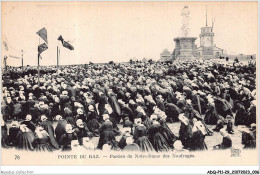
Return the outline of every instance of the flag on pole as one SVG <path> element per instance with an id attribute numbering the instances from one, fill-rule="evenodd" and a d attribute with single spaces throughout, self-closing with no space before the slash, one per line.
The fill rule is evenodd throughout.
<path id="1" fill-rule="evenodd" d="M 58 40 L 60 40 L 63 46 L 69 49 L 70 50 L 74 50 L 74 48 L 69 42 L 65 41 L 64 40 L 62 36 L 60 35 L 58 38 Z"/>
<path id="2" fill-rule="evenodd" d="M 44 27 L 35 34 L 38 34 L 48 45 L 47 36 L 47 31 L 45 27 Z"/>
<path id="3" fill-rule="evenodd" d="M 48 45 L 47 47 L 46 43 L 44 43 L 38 46 L 38 53 L 39 55 L 44 51 L 48 49 Z"/>

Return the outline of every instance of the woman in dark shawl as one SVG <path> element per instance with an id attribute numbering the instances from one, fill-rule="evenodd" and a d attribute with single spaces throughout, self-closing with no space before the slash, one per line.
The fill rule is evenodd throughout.
<path id="1" fill-rule="evenodd" d="M 113 125 L 111 121 L 109 120 L 109 116 L 108 114 L 104 114 L 103 117 L 104 122 L 103 122 L 98 130 L 100 134 L 100 136 L 97 148 L 99 149 L 103 149 L 102 148 L 104 144 L 108 144 L 110 142 L 112 144 L 112 148 L 118 148 L 117 144 L 113 130 Z"/>
<path id="2" fill-rule="evenodd" d="M 183 144 L 184 148 L 186 149 L 190 149 L 191 145 L 192 130 L 192 126 L 189 119 L 188 119 L 183 113 L 179 115 L 179 120 L 181 121 L 181 125 L 179 131 L 179 138 Z"/>
<path id="3" fill-rule="evenodd" d="M 193 151 L 200 151 L 207 150 L 207 148 L 206 144 L 204 140 L 205 140 L 205 136 L 207 132 L 206 133 L 206 128 L 205 128 L 203 123 L 200 122 L 202 121 L 198 121 L 194 120 L 194 125 L 192 129 L 193 133 L 191 139 L 191 145 L 190 150 Z"/>
<path id="4" fill-rule="evenodd" d="M 141 151 L 144 152 L 150 152 L 155 151 L 153 147 L 153 146 L 149 140 L 147 136 L 147 131 L 146 127 L 142 124 L 141 125 L 141 120 L 138 122 L 137 120 L 136 123 L 137 125 L 134 131 L 133 137 L 134 141 L 134 143 L 138 144 L 140 148 Z"/>
<path id="5" fill-rule="evenodd" d="M 51 141 L 51 143 L 54 149 L 59 149 L 59 146 L 54 136 L 54 130 L 53 126 L 51 122 L 46 119 L 48 118 L 44 115 L 42 115 L 41 118 L 40 126 L 42 126 L 45 131 L 49 134 L 49 137 Z"/>
<path id="6" fill-rule="evenodd" d="M 118 147 L 122 149 L 127 145 L 126 142 L 127 137 L 130 137 L 131 129 L 130 127 L 126 127 L 122 129 L 124 130 L 123 133 L 123 134 L 118 143 Z"/>
<path id="7" fill-rule="evenodd" d="M 236 127 L 238 125 L 245 125 L 246 123 L 247 117 L 247 113 L 243 105 L 239 103 L 237 103 L 237 111 L 235 117 L 235 123 Z"/>
<path id="8" fill-rule="evenodd" d="M 52 148 L 49 136 L 47 132 L 41 127 L 39 127 L 41 126 L 37 127 L 35 131 L 36 135 L 34 143 L 36 144 L 35 149 L 35 151 L 40 152 L 52 152 Z"/>
<path id="9" fill-rule="evenodd" d="M 89 130 L 85 123 L 80 119 L 79 118 L 76 122 L 76 127 L 73 128 L 74 132 L 77 134 L 79 145 L 83 145 L 83 137 L 87 137 L 92 138 L 93 136 L 93 135 Z"/>
<path id="10" fill-rule="evenodd" d="M 78 139 L 76 133 L 74 133 L 73 129 L 72 131 L 72 126 L 71 124 L 67 124 L 66 127 L 66 134 L 63 134 L 59 142 L 61 144 L 62 150 L 63 151 L 70 151 L 72 150 L 71 145 L 72 140 L 76 140 Z"/>
<path id="11" fill-rule="evenodd" d="M 178 121 L 178 117 L 181 112 L 181 109 L 176 105 L 172 103 L 165 103 L 165 113 L 167 116 L 167 120 L 168 118 L 172 120 L 172 122 L 176 122 Z"/>
<path id="12" fill-rule="evenodd" d="M 6 139 L 6 144 L 9 146 L 16 146 L 17 142 L 16 138 L 19 131 L 20 131 L 19 126 L 19 125 L 18 121 L 12 121 L 11 126 L 9 129 L 9 134 Z"/>
<path id="13" fill-rule="evenodd" d="M 214 105 L 208 104 L 208 110 L 207 108 L 204 120 L 207 125 L 216 125 L 219 118 L 219 117 Z"/>
<path id="14" fill-rule="evenodd" d="M 120 120 L 121 110 L 118 102 L 116 96 L 117 95 L 113 93 L 112 90 L 109 90 L 108 95 L 108 101 L 110 105 L 113 110 L 115 115 L 114 115 L 116 120 L 117 120 L 118 123 Z"/>
<path id="15" fill-rule="evenodd" d="M 66 134 L 66 125 L 68 124 L 67 121 L 62 118 L 63 117 L 59 115 L 58 114 L 55 118 L 57 122 L 57 125 L 55 129 L 55 134 L 57 142 L 60 144 L 59 142 L 61 138 L 62 135 Z"/>
<path id="16" fill-rule="evenodd" d="M 256 100 L 255 100 L 251 103 L 255 103 L 255 104 L 251 104 L 250 108 L 249 109 L 248 117 L 245 125 L 248 126 L 249 126 L 253 123 L 256 123 L 256 104 Z"/>
<path id="17" fill-rule="evenodd" d="M 170 147 L 167 142 L 163 136 L 160 131 L 161 131 L 162 128 L 159 122 L 158 122 L 155 120 L 157 119 L 153 120 L 153 123 L 148 130 L 148 137 L 155 150 L 155 151 L 159 152 L 163 152 L 171 150 L 170 149 Z"/>
<path id="18" fill-rule="evenodd" d="M 7 128 L 6 124 L 3 119 L 3 115 L 1 115 L 1 144 L 2 148 L 8 148 L 7 141 L 7 136 L 8 138 L 7 132 Z"/>
<path id="19" fill-rule="evenodd" d="M 16 140 L 17 144 L 16 142 L 16 149 L 21 150 L 33 151 L 34 149 L 33 143 L 35 138 L 33 132 L 28 128 L 27 128 L 25 124 L 21 125 L 20 126 L 20 130 L 17 135 Z"/>
<path id="20" fill-rule="evenodd" d="M 95 137 L 99 137 L 99 133 L 98 130 L 100 126 L 98 120 L 98 115 L 96 111 L 94 109 L 93 105 L 89 105 L 88 108 L 89 112 L 87 114 L 87 127 L 89 128 L 90 132 L 92 132 L 93 133 Z"/>

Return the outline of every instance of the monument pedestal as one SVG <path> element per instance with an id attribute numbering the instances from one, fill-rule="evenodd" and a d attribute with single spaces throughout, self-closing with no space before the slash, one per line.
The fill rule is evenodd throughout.
<path id="1" fill-rule="evenodd" d="M 178 38 L 174 38 L 175 44 L 175 48 L 173 54 L 174 58 L 180 60 L 188 60 L 195 59 L 196 57 L 196 49 L 195 40 L 198 38 L 194 37 L 176 37 Z"/>

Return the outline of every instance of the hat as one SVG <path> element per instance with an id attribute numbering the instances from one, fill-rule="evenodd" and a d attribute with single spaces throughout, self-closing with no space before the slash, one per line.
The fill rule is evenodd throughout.
<path id="1" fill-rule="evenodd" d="M 44 105 L 44 101 L 40 101 L 39 104 L 40 105 Z"/>
<path id="2" fill-rule="evenodd" d="M 17 127 L 18 129 L 19 125 L 19 122 L 17 121 L 12 121 L 11 123 L 11 127 Z"/>
<path id="3" fill-rule="evenodd" d="M 130 101 L 129 99 L 129 104 L 135 104 L 135 102 L 131 99 Z"/>
<path id="4" fill-rule="evenodd" d="M 108 114 L 103 114 L 103 120 L 105 121 L 110 118 Z"/>
<path id="5" fill-rule="evenodd" d="M 234 118 L 230 115 L 228 115 L 227 114 L 226 119 L 230 120 Z"/>
<path id="6" fill-rule="evenodd" d="M 126 144 L 132 144 L 134 140 L 133 139 L 132 137 L 128 136 L 126 139 Z"/>
<path id="7" fill-rule="evenodd" d="M 141 123 L 142 123 L 142 119 L 140 118 L 135 118 L 134 120 L 134 124 L 137 125 Z"/>
<path id="8" fill-rule="evenodd" d="M 256 125 L 257 124 L 253 123 L 250 125 L 251 129 L 256 129 Z"/>
<path id="9" fill-rule="evenodd" d="M 41 121 L 46 121 L 48 118 L 44 115 L 41 116 Z"/>
<path id="10" fill-rule="evenodd" d="M 121 104 L 125 104 L 125 103 L 122 99 L 118 99 L 118 103 Z"/>
<path id="11" fill-rule="evenodd" d="M 28 121 L 31 121 L 32 119 L 32 117 L 29 113 L 26 117 L 27 122 Z"/>
<path id="12" fill-rule="evenodd" d="M 62 119 L 62 116 L 60 115 L 56 115 L 55 120 L 57 120 L 57 121 Z"/>
<path id="13" fill-rule="evenodd" d="M 251 104 L 255 106 L 256 106 L 256 100 L 252 100 L 254 101 L 251 101 Z"/>
<path id="14" fill-rule="evenodd" d="M 83 124 L 83 123 L 82 119 L 77 119 L 76 122 L 77 127 L 78 126 Z"/>
<path id="15" fill-rule="evenodd" d="M 72 125 L 71 124 L 67 124 L 65 128 L 66 132 L 68 133 L 72 133 L 73 132 L 72 128 Z"/>
<path id="16" fill-rule="evenodd" d="M 80 108 L 77 109 L 77 114 L 83 114 L 83 110 Z"/>
<path id="17" fill-rule="evenodd" d="M 157 115 L 154 115 L 154 114 L 150 116 L 150 119 L 153 120 L 157 120 L 158 116 L 157 118 Z"/>

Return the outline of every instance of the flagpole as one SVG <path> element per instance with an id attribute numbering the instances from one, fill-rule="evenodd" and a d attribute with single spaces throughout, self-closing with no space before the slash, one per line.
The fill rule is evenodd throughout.
<path id="1" fill-rule="evenodd" d="M 38 86 L 40 86 L 40 65 L 39 61 L 40 57 L 39 50 L 38 53 Z M 40 36 L 39 38 L 39 45 L 40 45 Z M 38 46 L 38 47 L 39 47 L 39 46 Z"/>
<path id="2" fill-rule="evenodd" d="M 57 45 L 57 75 L 58 77 L 59 65 L 59 47 Z"/>
<path id="3" fill-rule="evenodd" d="M 23 50 L 21 50 L 22 55 L 21 60 L 22 72 L 23 70 Z"/>
<path id="4" fill-rule="evenodd" d="M 4 56 L 4 74 L 6 76 L 4 76 L 6 80 L 7 72 L 7 56 Z"/>

